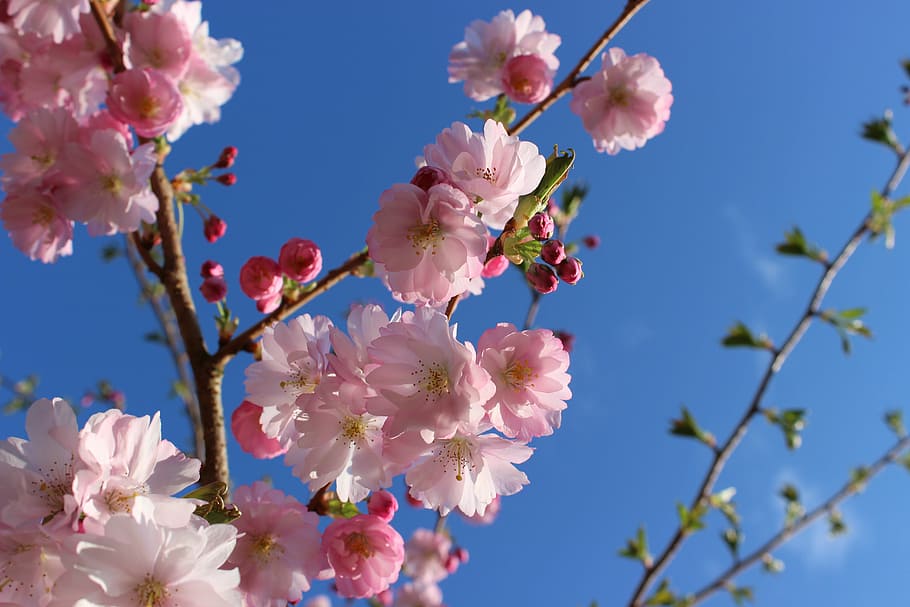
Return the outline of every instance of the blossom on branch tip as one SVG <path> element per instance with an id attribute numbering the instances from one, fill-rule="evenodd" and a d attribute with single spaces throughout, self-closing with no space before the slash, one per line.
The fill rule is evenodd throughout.
<path id="1" fill-rule="evenodd" d="M 382 592 L 398 579 L 404 556 L 404 543 L 397 531 L 379 517 L 367 514 L 361 514 L 348 519 L 336 519 L 325 530 L 322 540 L 322 549 L 335 572 L 335 583 L 340 595 L 347 598 L 366 598 Z"/>
<path id="2" fill-rule="evenodd" d="M 613 155 L 622 149 L 631 150 L 644 146 L 646 141 L 661 133 L 670 115 L 670 108 L 673 102 L 672 87 L 656 59 L 643 53 L 627 56 L 622 49 L 612 48 L 602 54 L 602 69 L 589 79 L 574 86 L 570 109 L 581 118 L 585 129 L 593 138 L 595 149 Z"/>
<path id="3" fill-rule="evenodd" d="M 140 136 L 151 138 L 164 134 L 182 112 L 183 104 L 181 94 L 170 77 L 152 68 L 142 68 L 123 71 L 113 77 L 107 97 L 107 105 L 110 112 L 115 118 L 132 126 Z"/>
<path id="4" fill-rule="evenodd" d="M 273 310 L 280 302 L 283 285 L 281 269 L 277 262 L 264 256 L 253 256 L 241 268 L 239 277 L 241 289 L 246 295 L 258 303 L 262 301 L 267 302 L 266 308 L 274 302 Z M 259 309 L 266 314 L 265 310 Z"/>
<path id="5" fill-rule="evenodd" d="M 520 103 L 533 104 L 542 101 L 551 92 L 553 83 L 553 72 L 541 57 L 529 54 L 514 56 L 504 66 L 502 72 L 502 84 L 505 94 L 511 99 Z"/>
<path id="6" fill-rule="evenodd" d="M 317 244 L 309 240 L 298 238 L 292 238 L 281 247 L 278 262 L 284 274 L 293 280 L 303 283 L 309 282 L 316 278 L 322 268 L 323 262 L 321 252 Z"/>

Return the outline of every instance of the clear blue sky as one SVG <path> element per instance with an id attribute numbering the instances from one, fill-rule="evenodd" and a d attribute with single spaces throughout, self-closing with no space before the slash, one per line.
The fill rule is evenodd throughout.
<path id="1" fill-rule="evenodd" d="M 899 131 L 910 140 L 910 111 L 900 106 L 898 60 L 910 55 L 910 4 L 903 0 L 866 3 L 750 2 L 654 0 L 615 41 L 627 51 L 656 55 L 673 83 L 675 101 L 666 132 L 638 152 L 598 155 L 564 100 L 523 135 L 547 150 L 555 143 L 579 151 L 573 178 L 587 180 L 592 192 L 571 234 L 599 233 L 604 245 L 584 255 L 586 279 L 545 298 L 537 324 L 578 334 L 571 368 L 574 397 L 556 436 L 536 441 L 537 452 L 524 467 L 532 485 L 504 502 L 501 519 L 488 529 L 452 523 L 457 540 L 471 551 L 471 562 L 442 584 L 447 605 L 622 605 L 632 593 L 640 568 L 615 554 L 640 523 L 647 526 L 653 549 L 661 548 L 675 525 L 675 501 L 689 502 L 709 458 L 699 445 L 667 436 L 668 423 L 683 403 L 716 435 L 724 437 L 748 404 L 765 357 L 719 347 L 718 338 L 738 318 L 780 342 L 804 308 L 818 270 L 807 261 L 778 258 L 772 247 L 794 223 L 827 250 L 837 250 L 867 209 L 870 191 L 880 188 L 894 165 L 887 152 L 858 139 L 860 122 L 892 106 Z M 237 186 L 203 190 L 204 201 L 229 223 L 227 237 L 213 246 L 201 240 L 199 220 L 188 212 L 187 249 L 191 269 L 210 257 L 225 265 L 231 303 L 245 325 L 258 316 L 235 280 L 241 264 L 250 255 L 272 255 L 292 235 L 318 241 L 330 268 L 361 247 L 381 190 L 411 177 L 414 158 L 440 130 L 478 106 L 446 81 L 446 54 L 474 18 L 489 19 L 504 6 L 474 0 L 454 4 L 406 1 L 391 3 L 207 2 L 202 9 L 214 35 L 243 41 L 242 84 L 217 126 L 195 127 L 175 145 L 168 170 L 207 164 L 228 144 L 239 146 Z M 882 413 L 910 402 L 908 288 L 910 221 L 899 217 L 896 249 L 864 245 L 830 292 L 829 307 L 867 306 L 875 340 L 855 342 L 852 356 L 844 357 L 832 329 L 814 325 L 768 394 L 768 406 L 811 410 L 802 449 L 786 453 L 780 433 L 760 422 L 749 434 L 717 486 L 735 486 L 746 533 L 745 551 L 760 544 L 782 521 L 783 504 L 774 494 L 786 479 L 799 484 L 810 507 L 843 483 L 851 467 L 874 460 L 892 439 L 881 421 Z M 126 391 L 132 414 L 162 409 L 166 436 L 186 446 L 189 434 L 176 402 L 167 398 L 172 372 L 166 352 L 141 340 L 155 326 L 148 310 L 138 307 L 135 285 L 124 263 L 102 264 L 98 251 L 109 242 L 77 230 L 74 256 L 49 267 L 30 262 L 0 237 L 5 288 L 0 317 L 0 373 L 13 377 L 39 372 L 42 396 L 77 396 L 102 376 Z M 829 541 L 822 526 L 777 553 L 787 566 L 784 575 L 748 574 L 760 605 L 891 605 L 903 602 L 910 541 L 906 515 L 910 476 L 894 468 L 844 508 L 849 535 Z M 620 10 L 620 1 L 539 1 L 526 4 L 564 38 L 559 52 L 563 75 Z M 525 287 L 514 277 L 493 283 L 483 298 L 471 298 L 458 308 L 459 336 L 473 341 L 497 321 L 521 322 L 526 308 Z M 709 529 L 692 539 L 669 572 L 676 588 L 692 592 L 729 564 L 719 519 L 711 516 Z M 353 299 L 392 302 L 375 282 L 350 279 L 307 310 L 337 318 Z M 278 486 L 306 500 L 306 491 L 276 464 L 257 462 L 235 450 L 231 468 L 238 483 L 273 475 Z M 224 388 L 228 409 L 241 402 L 245 359 L 230 365 Z M 403 529 L 434 523 L 430 512 L 404 512 Z M 22 415 L 0 418 L 4 434 L 22 434 Z M 734 604 L 721 594 L 706 604 L 717 607 Z M 203 317 L 215 311 L 199 299 Z"/>

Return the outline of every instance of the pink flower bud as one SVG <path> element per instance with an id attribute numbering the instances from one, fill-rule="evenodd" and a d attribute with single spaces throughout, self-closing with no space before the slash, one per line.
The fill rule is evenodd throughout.
<path id="1" fill-rule="evenodd" d="M 564 244 L 559 240 L 550 240 L 542 246 L 540 255 L 541 259 L 550 265 L 557 266 L 566 259 L 566 254 Z"/>
<path id="2" fill-rule="evenodd" d="M 411 180 L 410 183 L 428 192 L 430 188 L 441 183 L 455 186 L 445 171 L 437 167 L 425 166 L 419 169 Z"/>
<path id="3" fill-rule="evenodd" d="M 225 173 L 217 176 L 215 179 L 218 182 L 226 186 L 233 186 L 237 181 L 237 176 L 233 173 Z"/>
<path id="4" fill-rule="evenodd" d="M 469 554 L 468 550 L 460 546 L 455 548 L 452 552 L 458 559 L 462 563 L 467 563 L 469 560 Z"/>
<path id="5" fill-rule="evenodd" d="M 560 279 L 569 284 L 575 285 L 583 276 L 582 265 L 580 260 L 571 256 L 557 266 L 557 272 Z"/>
<path id="6" fill-rule="evenodd" d="M 212 168 L 224 169 L 232 167 L 235 160 L 239 149 L 233 146 L 228 146 L 223 149 L 218 159 Z"/>
<path id="7" fill-rule="evenodd" d="M 526 278 L 531 287 L 542 294 L 547 294 L 556 290 L 558 285 L 558 280 L 553 270 L 548 266 L 537 263 L 533 263 L 526 273 Z"/>
<path id="8" fill-rule="evenodd" d="M 118 74 L 112 79 L 106 102 L 110 113 L 118 120 L 132 125 L 138 134 L 144 137 L 155 137 L 164 133 L 179 116 L 183 109 L 182 96 L 171 78 L 155 69 L 148 68 L 126 70 Z"/>
<path id="9" fill-rule="evenodd" d="M 451 552 L 446 558 L 444 563 L 444 567 L 446 571 L 450 574 L 454 574 L 457 570 L 460 564 L 460 560 Z"/>
<path id="10" fill-rule="evenodd" d="M 279 264 L 283 273 L 290 278 L 299 282 L 308 282 L 314 279 L 322 269 L 323 262 L 320 249 L 315 243 L 309 240 L 298 238 L 292 238 L 281 247 L 279 258 Z"/>
<path id="11" fill-rule="evenodd" d="M 514 56 L 503 67 L 501 80 L 504 91 L 509 98 L 520 103 L 538 103 L 548 96 L 552 89 L 553 81 L 548 67 L 544 60 L 536 54 Z"/>
<path id="12" fill-rule="evenodd" d="M 383 490 L 379 490 L 372 493 L 369 498 L 368 503 L 368 513 L 374 515 L 387 522 L 391 521 L 395 513 L 398 509 L 398 502 L 394 495 L 387 491 Z"/>
<path id="13" fill-rule="evenodd" d="M 378 602 L 380 606 L 385 607 L 391 607 L 394 602 L 394 595 L 391 589 L 387 589 L 375 595 L 374 599 Z"/>
<path id="14" fill-rule="evenodd" d="M 271 259 L 263 256 L 254 256 L 243 265 L 240 272 L 240 285 L 243 292 L 250 298 L 258 301 L 274 298 L 276 294 L 280 296 L 283 286 L 282 273 L 278 263 Z"/>
<path id="15" fill-rule="evenodd" d="M 200 274 L 203 278 L 218 277 L 224 277 L 224 272 L 223 267 L 218 263 L 211 260 L 207 260 L 202 265 Z"/>
<path id="16" fill-rule="evenodd" d="M 486 279 L 498 277 L 504 273 L 510 264 L 509 260 L 503 255 L 499 255 L 494 257 L 485 263 L 481 276 Z"/>
<path id="17" fill-rule="evenodd" d="M 240 406 L 235 409 L 231 417 L 231 429 L 238 443 L 244 451 L 260 459 L 271 459 L 283 454 L 288 450 L 277 439 L 269 437 L 263 432 L 260 422 L 262 408 L 249 401 L 243 401 Z"/>
<path id="18" fill-rule="evenodd" d="M 227 290 L 227 286 L 223 277 L 219 276 L 208 276 L 200 286 L 200 292 L 208 303 L 215 303 L 225 298 Z"/>
<path id="19" fill-rule="evenodd" d="M 283 294 L 280 292 L 271 296 L 256 300 L 256 304 L 257 310 L 264 314 L 269 314 L 279 307 L 283 298 Z"/>
<path id="20" fill-rule="evenodd" d="M 599 236 L 595 234 L 591 234 L 593 235 L 588 235 L 583 238 L 583 242 L 585 246 L 591 249 L 594 249 L 600 246 L 601 240 Z"/>
<path id="21" fill-rule="evenodd" d="M 574 346 L 575 338 L 574 334 L 564 331 L 557 331 L 553 334 L 561 341 L 563 348 L 566 352 L 571 352 Z"/>
<path id="22" fill-rule="evenodd" d="M 204 236 L 209 243 L 213 243 L 225 235 L 227 224 L 219 217 L 213 214 L 206 219 L 204 226 Z"/>
<path id="23" fill-rule="evenodd" d="M 537 213 L 530 218 L 528 225 L 531 235 L 535 239 L 540 241 L 550 239 L 553 234 L 555 226 L 553 219 L 547 213 Z"/>

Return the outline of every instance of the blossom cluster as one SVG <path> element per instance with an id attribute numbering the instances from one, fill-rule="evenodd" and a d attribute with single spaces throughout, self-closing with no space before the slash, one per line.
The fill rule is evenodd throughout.
<path id="1" fill-rule="evenodd" d="M 304 315 L 266 330 L 262 343 L 262 359 L 246 368 L 247 400 L 261 408 L 260 423 L 264 435 L 279 442 L 292 471 L 314 490 L 334 483 L 340 500 L 356 502 L 366 498 L 371 491 L 390 486 L 394 477 L 403 473 L 411 495 L 444 515 L 455 508 L 468 516 L 483 514 L 496 497 L 516 493 L 529 481 L 514 465 L 528 460 L 532 451 L 527 442 L 558 429 L 569 392 L 568 358 L 561 341 L 546 329 L 520 331 L 505 322 L 483 333 L 476 346 L 460 341 L 445 315 L 428 307 L 397 313 L 390 319 L 377 305 L 353 306 L 344 333 L 325 317 Z M 237 434 L 242 444 L 246 435 L 257 441 L 256 435 Z"/>
<path id="2" fill-rule="evenodd" d="M 207 23 L 201 20 L 201 3 L 187 0 L 170 0 L 145 4 L 128 11 L 113 33 L 124 49 L 121 66 L 112 65 L 100 27 L 90 13 L 88 0 L 17 0 L 3 3 L 0 16 L 0 107 L 17 124 L 10 135 L 15 151 L 0 158 L 5 199 L 0 205 L 0 219 L 17 247 L 31 258 L 48 263 L 71 253 L 74 223 L 86 223 L 92 236 L 136 231 L 142 222 L 152 222 L 159 203 L 148 184 L 159 155 L 149 139 L 164 135 L 173 142 L 193 125 L 219 120 L 221 107 L 232 95 L 240 79 L 232 65 L 242 57 L 242 48 L 236 40 L 210 38 Z"/>

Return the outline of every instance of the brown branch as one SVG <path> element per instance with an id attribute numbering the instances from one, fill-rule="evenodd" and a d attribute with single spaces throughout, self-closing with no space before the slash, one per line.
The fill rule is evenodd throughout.
<path id="1" fill-rule="evenodd" d="M 727 461 L 742 440 L 752 419 L 761 412 L 761 403 L 773 377 L 778 373 L 820 310 L 821 305 L 834 279 L 870 230 L 868 225 L 869 217 L 868 213 L 832 262 L 828 264 L 811 295 L 806 309 L 789 334 L 782 347 L 775 351 L 744 414 L 727 439 L 715 452 L 714 457 L 689 508 L 690 512 L 706 505 L 716 482 Z M 665 548 L 645 571 L 628 604 L 632 607 L 641 607 L 649 589 L 680 549 L 687 535 L 686 529 L 680 525 Z M 910 165 L 910 153 L 905 152 L 899 157 L 897 166 L 881 192 L 883 198 L 889 197 L 899 184 Z"/>
<path id="2" fill-rule="evenodd" d="M 252 346 L 254 342 L 266 328 L 288 317 L 314 298 L 323 293 L 364 265 L 369 260 L 368 251 L 363 251 L 350 257 L 344 264 L 330 271 L 321 279 L 317 282 L 313 288 L 294 301 L 283 301 L 277 309 L 223 345 L 213 356 L 213 360 L 218 364 L 223 365 L 236 354 Z"/>
<path id="3" fill-rule="evenodd" d="M 182 347 L 173 311 L 163 305 L 161 298 L 153 294 L 154 285 L 145 276 L 147 261 L 144 266 L 140 253 L 143 249 L 135 240 L 128 237 L 124 239 L 128 261 L 142 293 L 149 304 L 164 336 L 165 345 L 170 354 L 179 380 L 186 389 L 177 393 L 183 402 L 186 413 L 192 424 L 194 437 L 195 453 L 201 456 L 205 450 L 199 406 L 195 396 L 194 383 L 189 371 L 189 359 Z"/>
<path id="4" fill-rule="evenodd" d="M 583 56 L 570 73 L 553 89 L 549 95 L 535 106 L 514 125 L 508 129 L 511 135 L 517 135 L 523 131 L 559 99 L 572 90 L 579 81 L 578 77 L 596 57 L 602 50 L 650 0 L 628 0 L 622 12 L 602 35 Z"/>
<path id="5" fill-rule="evenodd" d="M 837 505 L 858 492 L 860 489 L 854 480 L 844 485 L 826 501 L 782 529 L 752 553 L 735 563 L 714 580 L 686 600 L 686 604 L 691 606 L 701 602 L 717 591 L 727 586 L 736 576 L 756 564 L 773 551 L 797 535 L 805 528 L 824 515 L 833 511 Z M 877 460 L 867 468 L 866 482 L 880 472 L 888 465 L 895 462 L 903 451 L 910 446 L 910 437 L 905 436 Z"/>
<path id="6" fill-rule="evenodd" d="M 100 29 L 105 42 L 107 52 L 113 64 L 115 73 L 123 72 L 125 68 L 123 53 L 115 34 L 110 20 L 100 0 L 91 0 L 90 5 L 91 11 L 94 18 Z"/>

